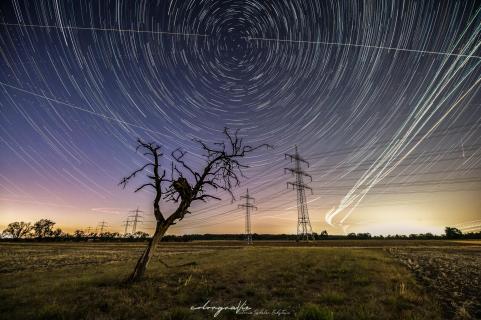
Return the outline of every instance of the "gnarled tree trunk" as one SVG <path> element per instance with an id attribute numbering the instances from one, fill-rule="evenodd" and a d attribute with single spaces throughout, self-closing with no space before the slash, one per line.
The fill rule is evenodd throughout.
<path id="1" fill-rule="evenodd" d="M 139 259 L 133 272 L 128 279 L 129 282 L 135 282 L 140 280 L 143 276 L 145 272 L 149 262 L 151 259 L 159 242 L 167 230 L 170 225 L 165 221 L 161 222 L 157 222 L 156 229 L 154 234 L 152 238 L 151 238 L 147 247 Z"/>
<path id="2" fill-rule="evenodd" d="M 242 144 L 243 139 L 238 137 L 238 130 L 233 136 L 227 127 L 224 132 L 228 142 L 215 143 L 214 147 L 210 147 L 200 140 L 193 139 L 200 144 L 205 153 L 206 164 L 204 168 L 198 172 L 187 165 L 184 159 L 186 152 L 179 149 L 172 152 L 171 172 L 170 177 L 166 177 L 167 173 L 165 169 L 160 169 L 160 159 L 163 155 L 160 151 L 161 147 L 155 143 L 145 143 L 139 137 L 137 150 L 142 149 L 145 156 L 150 156 L 151 160 L 120 181 L 119 185 L 125 187 L 130 180 L 148 168 L 153 170 L 147 172 L 148 181 L 137 188 L 136 192 L 148 187 L 155 189 L 154 212 L 157 223 L 155 232 L 146 249 L 139 259 L 135 268 L 127 281 L 134 282 L 142 278 L 158 244 L 169 227 L 185 217 L 192 202 L 202 200 L 213 199 L 222 200 L 218 197 L 207 193 L 206 188 L 225 191 L 229 193 L 234 201 L 232 187 L 240 185 L 239 176 L 243 176 L 242 169 L 249 167 L 238 162 L 248 154 L 264 146 L 268 148 L 269 146 L 265 144 L 254 147 Z M 159 205 L 160 200 L 176 202 L 181 201 L 174 213 L 167 218 L 162 215 Z M 192 186 L 184 174 L 189 173 L 191 181 L 196 180 Z M 163 186 L 166 182 L 171 184 L 167 187 Z"/>

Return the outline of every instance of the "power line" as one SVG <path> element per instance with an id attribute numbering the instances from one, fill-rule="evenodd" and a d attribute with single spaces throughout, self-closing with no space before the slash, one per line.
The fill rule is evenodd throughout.
<path id="1" fill-rule="evenodd" d="M 351 164 L 347 163 L 341 166 L 335 166 L 327 164 L 320 166 L 316 166 L 314 170 L 310 170 L 310 172 L 315 172 L 327 170 L 331 170 L 348 169 L 353 167 L 358 168 L 361 166 L 370 166 L 375 163 L 376 163 L 377 159 L 370 159 L 356 162 Z M 454 149 L 445 149 L 436 151 L 428 152 L 422 152 L 414 153 L 404 158 L 404 160 L 413 160 L 415 161 L 419 159 L 427 158 L 442 155 L 446 155 L 454 153 L 461 153 L 463 150 L 462 148 L 458 148 Z M 448 158 L 436 159 L 436 161 L 444 161 L 464 159 L 469 158 L 465 155 L 461 155 Z M 464 152 L 465 151 L 477 151 L 481 146 L 481 144 L 475 144 L 470 146 L 464 147 Z M 404 166 L 413 164 L 412 163 L 403 161 L 403 163 L 399 164 Z M 397 159 L 403 156 L 398 156 L 400 157 L 393 158 L 393 161 Z M 424 161 L 430 161 L 428 159 Z"/>
<path id="2" fill-rule="evenodd" d="M 356 164 L 340 166 L 332 166 L 328 165 L 320 166 L 310 172 L 316 172 L 322 170 L 332 171 L 337 170 L 346 169 L 351 173 L 364 171 L 365 169 L 359 167 L 359 165 L 369 165 L 373 163 L 373 160 L 367 160 L 367 161 Z M 475 167 L 471 168 L 458 169 L 444 170 L 440 170 L 432 172 L 415 173 L 407 174 L 399 174 L 393 173 L 388 176 L 390 177 L 396 178 L 399 177 L 404 177 L 442 173 L 450 172 L 449 173 L 462 171 L 466 172 L 473 170 L 481 169 L 481 167 Z M 445 149 L 427 153 L 426 152 L 422 152 L 412 155 L 406 159 L 418 160 L 430 156 L 452 153 L 462 149 L 455 148 L 457 149 Z M 210 211 L 213 207 L 218 208 L 218 204 L 213 206 L 209 206 L 202 208 L 197 212 L 191 215 L 193 216 L 197 216 Z M 253 188 L 255 189 L 266 189 L 267 186 L 273 186 L 276 182 L 269 181 Z M 461 159 L 465 158 L 460 156 L 444 159 L 439 159 L 436 161 L 447 161 Z M 481 144 L 473 144 L 466 147 L 467 150 L 475 150 L 476 147 L 481 146 Z M 336 182 L 345 181 L 357 180 L 357 178 L 342 178 L 336 179 Z M 414 164 L 415 162 L 406 163 L 406 162 L 399 166 L 408 166 Z M 278 192 L 264 197 L 266 199 L 272 198 L 273 195 L 277 196 Z M 346 149 L 338 149 L 343 152 L 348 153 Z M 230 204 L 223 204 L 222 207 L 228 206 Z M 315 180 L 312 182 L 322 182 L 319 180 Z M 352 171 L 351 168 L 357 168 Z M 338 152 L 334 150 L 330 152 Z M 424 160 L 421 164 L 425 164 Z M 459 130 L 459 127 L 455 128 Z"/>
<path id="3" fill-rule="evenodd" d="M 324 158 L 327 156 L 335 156 L 344 154 L 348 154 L 358 150 L 361 151 L 365 151 L 377 148 L 378 147 L 383 147 L 402 140 L 403 139 L 397 138 L 392 139 L 387 139 L 372 144 L 368 146 L 355 146 L 340 148 L 332 150 L 314 154 L 310 154 L 310 159 Z M 468 132 L 473 129 L 478 129 L 481 125 L 481 121 L 475 121 L 464 125 L 452 126 L 448 128 L 442 129 L 438 129 L 432 134 L 425 139 L 429 139 L 441 137 L 450 136 L 456 133 L 461 133 Z M 424 133 L 418 133 L 414 135 L 412 142 L 418 141 L 422 139 Z"/>
<path id="4" fill-rule="evenodd" d="M 433 175 L 445 173 L 471 172 L 472 171 L 481 170 L 481 167 L 475 167 L 471 168 L 466 168 L 454 169 L 440 170 L 428 172 L 412 172 L 405 174 L 393 174 L 391 173 L 387 175 L 384 179 L 389 178 L 391 178 L 390 182 L 391 181 L 397 178 L 405 177 L 407 178 L 411 177 L 415 177 L 429 175 Z M 342 177 L 344 178 L 335 179 L 335 182 L 346 181 L 358 181 L 359 178 L 346 178 Z M 318 180 L 313 180 L 314 183 L 318 182 L 322 182 L 324 181 Z M 328 183 L 332 180 L 327 180 Z M 423 182 L 422 180 L 418 182 Z"/>
<path id="5" fill-rule="evenodd" d="M 189 225 L 197 223 L 201 223 L 209 220 L 209 219 L 224 215 L 224 212 L 217 214 L 206 216 L 202 216 L 213 208 L 218 208 L 218 205 L 204 207 L 192 214 L 193 219 L 183 221 L 181 225 L 175 226 L 181 228 L 187 227 L 185 224 Z M 445 173 L 467 172 L 481 169 L 481 167 L 472 167 L 474 168 L 453 169 L 441 170 L 430 172 L 417 173 L 399 174 L 391 174 L 387 177 L 395 178 L 402 177 L 409 177 L 423 175 L 427 175 Z M 263 196 L 261 199 L 270 200 L 277 198 L 286 194 L 286 191 L 277 192 Z M 339 178 L 334 182 L 349 181 L 357 180 L 357 178 Z M 255 189 L 266 189 L 266 187 L 264 186 L 273 185 L 269 182 L 256 186 Z M 424 181 L 416 181 L 415 184 L 424 183 Z M 221 205 L 221 207 L 225 207 L 230 205 L 228 202 L 227 204 Z M 228 214 L 234 211 L 236 209 L 227 211 Z M 313 180 L 313 182 L 321 182 L 321 180 Z M 317 187 L 313 189 L 322 189 L 321 187 Z M 436 184 L 436 181 L 430 181 L 434 184 Z M 343 186 L 333 186 L 338 188 Z M 280 207 L 283 205 L 279 205 L 279 209 L 283 209 Z M 408 183 L 402 183 L 407 185 Z M 440 180 L 441 182 L 445 180 Z M 288 202 L 284 203 L 287 204 Z"/>
<path id="6" fill-rule="evenodd" d="M 371 188 L 386 187 L 404 187 L 423 186 L 438 185 L 443 182 L 443 185 L 450 184 L 476 183 L 481 182 L 481 177 L 470 177 L 468 178 L 441 179 L 430 180 L 407 182 L 402 182 L 396 183 L 392 182 L 379 184 L 379 183 Z M 351 188 L 353 185 L 337 185 L 330 187 L 316 187 L 316 190 L 336 190 L 340 189 Z M 359 185 L 360 188 L 366 187 L 370 186 L 368 184 Z"/>
<path id="7" fill-rule="evenodd" d="M 193 229 L 213 226 L 225 224 L 226 220 L 224 219 L 218 222 L 212 222 L 212 218 L 228 214 L 233 218 L 226 222 L 233 222 L 241 219 L 245 219 L 245 214 L 235 214 L 234 212 L 239 209 L 234 209 L 225 212 L 194 221 L 189 220 L 182 223 L 194 223 L 185 225 L 184 224 L 172 226 L 171 229 Z M 369 192 L 373 195 L 391 195 L 410 194 L 433 193 L 459 191 L 465 192 L 470 191 L 478 191 L 480 188 L 464 188 L 466 189 L 448 190 L 422 190 L 410 192 L 404 191 L 380 192 Z M 281 213 L 272 215 L 275 216 L 285 215 L 285 208 L 282 208 L 282 205 L 286 205 L 287 203 L 274 207 L 262 209 L 260 213 L 261 215 L 265 212 L 277 212 L 281 211 Z M 375 204 L 361 205 L 358 207 L 370 207 L 389 206 L 394 204 L 381 202 Z M 324 192 L 319 195 L 333 196 L 331 195 L 345 195 L 345 193 L 326 193 Z M 311 207 L 311 209 L 329 209 L 333 206 L 322 206 L 320 207 Z M 395 205 L 406 204 L 413 204 L 412 200 L 402 202 Z"/>
<path id="8" fill-rule="evenodd" d="M 230 210 L 212 215 L 206 216 L 201 216 L 202 214 L 209 211 L 204 209 L 194 214 L 198 217 L 184 221 L 179 225 L 172 227 L 175 228 L 187 229 L 212 225 L 212 219 L 235 212 L 237 209 Z M 461 183 L 469 183 L 478 182 L 478 180 L 474 180 L 470 178 L 459 178 L 455 179 L 440 179 L 409 182 L 397 183 L 395 187 L 400 187 L 412 185 L 426 186 L 431 185 L 436 185 L 441 182 L 454 184 Z M 342 195 L 345 193 L 340 193 L 324 192 L 327 191 L 339 189 L 349 186 L 334 186 L 325 188 L 319 187 L 314 189 L 324 190 L 323 195 Z M 373 195 L 378 194 L 382 195 L 395 194 L 411 194 L 415 192 L 395 191 L 390 191 L 384 190 L 381 192 L 370 191 Z M 262 199 L 271 200 L 284 196 L 287 192 L 281 191 L 261 197 Z M 417 190 L 416 193 L 434 193 L 451 191 L 454 189 L 447 189 L 441 190 L 438 189 L 434 190 Z M 268 211 L 284 210 L 283 206 L 288 204 L 290 202 L 288 201 L 274 207 L 268 208 Z M 460 169 L 456 170 L 445 170 L 433 172 L 433 174 L 437 173 L 452 172 L 467 171 L 467 169 Z M 462 189 L 465 191 L 471 191 L 476 190 L 474 187 L 470 189 Z M 337 181 L 348 181 L 353 179 L 340 179 Z M 389 184 L 382 184 L 386 186 L 389 187 Z M 411 176 L 409 173 L 404 176 Z M 474 169 L 481 169 L 479 168 L 471 168 Z M 261 210 L 266 212 L 266 209 Z M 320 207 L 316 207 L 318 210 Z"/>
<path id="9" fill-rule="evenodd" d="M 210 216 L 197 219 L 198 220 L 183 220 L 177 224 L 171 227 L 172 229 L 181 228 L 195 228 L 199 226 L 205 226 L 210 224 L 212 219 L 213 218 L 221 216 L 232 213 L 238 210 L 238 208 L 237 208 L 230 210 Z M 194 225 L 188 225 L 190 224 L 184 225 L 187 223 L 194 223 Z M 207 222 L 207 224 L 204 223 Z M 197 224 L 200 223 L 202 224 Z"/>
<path id="10" fill-rule="evenodd" d="M 176 229 L 191 229 L 199 227 L 210 226 L 222 223 L 212 223 L 212 219 L 229 214 L 233 214 L 237 209 L 230 210 L 212 215 L 206 216 L 202 216 L 204 212 L 209 212 L 206 208 L 194 214 L 196 218 L 183 221 L 182 224 L 172 227 Z M 477 180 L 467 179 L 437 179 L 435 180 L 427 180 L 408 183 L 399 183 L 398 186 L 407 186 L 411 184 L 418 185 L 436 185 L 441 182 L 464 183 L 468 183 L 477 182 Z M 434 193 L 452 191 L 452 189 L 438 190 L 417 190 L 416 192 L 394 191 L 387 191 L 379 192 L 371 191 L 370 194 L 377 195 L 401 194 L 424 193 Z M 282 191 L 262 197 L 262 199 L 270 200 L 284 196 L 287 192 Z M 282 206 L 286 205 L 290 202 L 288 201 L 273 207 L 264 209 L 261 211 L 272 211 L 285 210 Z M 432 174 L 438 173 L 466 171 L 469 169 L 459 169 L 457 170 L 445 170 L 432 172 Z M 344 195 L 344 193 L 330 193 L 322 192 L 323 195 Z M 472 188 L 470 189 L 464 189 L 461 191 L 472 191 L 477 189 Z M 334 186 L 332 190 L 341 188 L 344 186 Z M 340 179 L 337 181 L 348 181 L 353 179 Z M 317 189 L 331 190 L 331 188 L 314 188 Z M 329 207 L 316 207 L 316 209 L 325 209 Z M 481 169 L 481 168 L 471 168 L 474 169 Z M 236 218 L 239 215 L 235 214 Z M 405 176 L 411 176 L 410 174 Z"/>

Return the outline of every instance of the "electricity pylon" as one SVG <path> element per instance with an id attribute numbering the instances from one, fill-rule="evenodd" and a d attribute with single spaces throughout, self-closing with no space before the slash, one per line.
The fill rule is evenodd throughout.
<path id="1" fill-rule="evenodd" d="M 302 170 L 301 163 L 305 163 L 309 168 L 309 163 L 300 156 L 298 152 L 297 146 L 295 146 L 295 154 L 285 154 L 285 159 L 290 158 L 291 163 L 294 162 L 294 168 L 285 168 L 285 174 L 287 170 L 296 177 L 294 182 L 287 182 L 287 187 L 292 186 L 292 190 L 297 189 L 297 203 L 298 213 L 297 236 L 297 240 L 307 240 L 314 239 L 309 217 L 307 203 L 306 198 L 305 189 L 309 189 L 312 194 L 312 188 L 308 186 L 304 183 L 304 177 L 308 177 L 312 181 L 312 177 L 308 174 Z"/>
<path id="2" fill-rule="evenodd" d="M 124 222 L 123 220 L 124 224 L 121 225 L 124 226 L 125 226 L 125 230 L 124 235 L 127 235 L 128 228 L 129 226 L 132 222 L 129 218 L 128 216 L 127 218 Z"/>
<path id="3" fill-rule="evenodd" d="M 250 215 L 252 209 L 258 210 L 257 209 L 257 207 L 253 205 L 250 201 L 251 200 L 255 203 L 255 199 L 249 195 L 248 188 L 246 194 L 247 195 L 239 197 L 242 199 L 245 199 L 245 204 L 239 205 L 237 206 L 240 208 L 246 208 L 245 232 L 247 244 L 252 244 L 251 224 Z"/>
<path id="4" fill-rule="evenodd" d="M 104 228 L 105 228 L 109 227 L 107 223 L 105 221 L 101 221 L 98 226 L 99 229 L 100 227 L 100 234 L 102 234 L 104 230 Z"/>
<path id="5" fill-rule="evenodd" d="M 144 217 L 138 213 L 144 212 L 138 209 L 130 211 L 132 213 L 136 213 L 133 215 L 128 216 L 133 218 L 131 222 L 132 222 L 132 234 L 136 233 L 137 223 L 142 223 L 142 220 L 139 220 Z"/>

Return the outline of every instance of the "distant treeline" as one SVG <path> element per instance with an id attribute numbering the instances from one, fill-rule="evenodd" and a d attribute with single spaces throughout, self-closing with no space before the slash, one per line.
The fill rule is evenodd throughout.
<path id="1" fill-rule="evenodd" d="M 106 241 L 118 240 L 135 241 L 145 241 L 149 236 L 149 234 L 141 231 L 138 231 L 132 234 L 121 234 L 117 232 L 88 232 L 81 230 L 77 230 L 72 234 L 64 232 L 59 228 L 54 228 L 56 223 L 54 221 L 47 219 L 41 219 L 33 224 L 29 222 L 14 222 L 9 224 L 3 231 L 0 238 L 3 240 L 40 241 Z"/>
<path id="2" fill-rule="evenodd" d="M 144 241 L 150 237 L 147 233 L 140 231 L 130 234 L 121 234 L 117 232 L 86 232 L 82 230 L 76 230 L 73 234 L 65 233 L 59 228 L 54 228 L 56 223 L 48 219 L 41 219 L 33 224 L 22 222 L 14 222 L 9 224 L 3 231 L 0 236 L 1 240 L 6 241 L 10 241 L 14 240 L 21 241 Z M 315 240 L 334 240 L 351 239 L 366 240 L 373 239 L 414 240 L 459 239 L 481 239 L 481 232 L 462 233 L 459 229 L 451 227 L 446 227 L 444 235 L 435 235 L 430 233 L 420 234 L 379 236 L 373 236 L 369 233 L 350 233 L 347 235 L 329 235 L 326 230 L 318 234 L 314 233 Z M 245 234 L 188 234 L 179 236 L 171 235 L 167 235 L 162 238 L 162 242 L 184 242 L 208 240 L 245 240 Z M 297 240 L 296 234 L 258 234 L 254 233 L 251 238 L 255 241 L 263 240 L 280 241 L 293 241 Z"/>
<path id="3" fill-rule="evenodd" d="M 431 240 L 454 239 L 481 239 L 481 231 L 479 232 L 462 233 L 458 228 L 446 227 L 444 235 L 435 235 L 430 233 L 403 235 L 374 236 L 369 233 L 350 233 L 347 235 L 330 235 L 325 231 L 319 234 L 314 233 L 314 238 L 317 240 L 342 240 L 351 239 L 364 240 L 375 239 L 380 240 L 384 239 L 403 240 Z M 188 234 L 179 236 L 171 235 L 164 236 L 162 241 L 173 242 L 183 242 L 209 240 L 245 240 L 245 234 Z M 297 240 L 297 235 L 293 234 L 258 234 L 254 233 L 251 238 L 255 240 L 287 241 L 291 240 L 293 241 Z"/>

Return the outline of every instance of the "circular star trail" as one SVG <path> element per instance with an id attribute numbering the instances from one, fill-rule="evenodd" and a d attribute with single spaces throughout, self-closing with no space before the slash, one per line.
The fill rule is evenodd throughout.
<path id="1" fill-rule="evenodd" d="M 269 143 L 276 148 L 250 157 L 247 177 L 235 194 L 242 194 L 247 186 L 258 202 L 259 211 L 253 216 L 253 232 L 278 233 L 296 232 L 296 194 L 286 189 L 286 182 L 293 179 L 282 171 L 291 164 L 283 157 L 297 145 L 302 156 L 310 162 L 313 194 L 308 196 L 309 214 L 315 231 L 346 232 L 350 230 L 394 233 L 398 231 L 392 224 L 436 231 L 447 224 L 459 224 L 468 229 L 480 226 L 481 154 L 481 5 L 479 1 L 229 1 L 28 1 L 6 0 L 0 6 L 0 153 L 0 223 L 48 217 L 72 228 L 83 228 L 105 218 L 120 231 L 120 221 L 136 206 L 150 212 L 151 193 L 135 194 L 117 187 L 118 180 L 144 161 L 134 150 L 136 137 L 161 143 L 167 155 L 179 146 L 188 151 L 194 167 L 203 163 L 192 137 L 215 143 L 224 127 L 237 128 L 250 144 Z M 224 201 L 194 205 L 192 216 L 175 226 L 173 232 L 243 232 L 243 212 L 223 194 Z"/>

